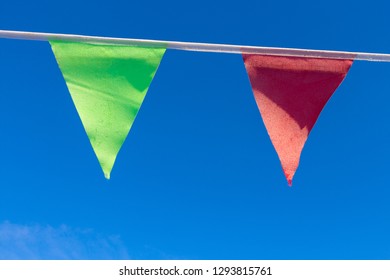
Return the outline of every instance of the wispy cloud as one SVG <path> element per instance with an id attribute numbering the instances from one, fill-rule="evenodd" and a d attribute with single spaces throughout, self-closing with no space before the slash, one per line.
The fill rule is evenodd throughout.
<path id="1" fill-rule="evenodd" d="M 58 227 L 54 227 L 47 225 L 38 225 L 40 224 L 26 225 L 14 224 L 7 221 L 0 223 L 0 259 L 130 259 L 126 248 L 122 242 L 119 236 L 103 236 L 90 229 L 82 229 L 74 228 L 64 225 Z"/>

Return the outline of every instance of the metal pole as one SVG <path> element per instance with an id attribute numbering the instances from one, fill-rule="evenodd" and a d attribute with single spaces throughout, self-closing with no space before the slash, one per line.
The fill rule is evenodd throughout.
<path id="1" fill-rule="evenodd" d="M 263 47 L 220 44 L 215 44 L 173 41 L 154 40 L 132 39 L 105 37 L 50 33 L 30 32 L 0 30 L 0 38 L 44 41 L 55 40 L 60 40 L 100 44 L 107 44 L 149 47 L 173 49 L 180 50 L 205 52 L 228 53 L 234 53 L 238 54 L 245 53 L 249 53 L 267 55 L 305 57 L 339 59 L 347 59 L 373 61 L 390 62 L 390 54 L 373 53 L 353 52 L 318 50 L 286 48 Z"/>

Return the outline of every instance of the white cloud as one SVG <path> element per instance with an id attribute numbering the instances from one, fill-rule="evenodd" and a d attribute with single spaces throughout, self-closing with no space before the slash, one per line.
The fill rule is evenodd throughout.
<path id="1" fill-rule="evenodd" d="M 119 236 L 103 236 L 93 231 L 94 230 L 72 228 L 65 225 L 57 227 L 36 224 L 32 225 L 26 225 L 14 224 L 7 221 L 0 223 L 0 259 L 129 259 L 128 253 Z"/>

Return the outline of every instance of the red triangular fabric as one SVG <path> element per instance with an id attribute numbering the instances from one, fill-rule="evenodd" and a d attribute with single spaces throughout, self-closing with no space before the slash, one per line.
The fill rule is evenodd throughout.
<path id="1" fill-rule="evenodd" d="M 291 186 L 293 177 L 298 166 L 302 149 L 312 128 L 324 106 L 345 77 L 353 62 L 352 60 L 345 60 L 272 56 L 248 54 L 243 54 L 243 59 L 252 87 L 255 99 L 269 135 L 281 162 L 284 173 L 289 184 Z"/>

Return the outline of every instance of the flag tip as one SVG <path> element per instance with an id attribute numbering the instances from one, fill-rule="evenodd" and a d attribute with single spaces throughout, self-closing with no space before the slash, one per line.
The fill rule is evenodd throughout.
<path id="1" fill-rule="evenodd" d="M 104 173 L 105 178 L 108 180 L 110 179 L 110 173 Z"/>
<path id="2" fill-rule="evenodd" d="M 294 174 L 293 172 L 292 176 L 290 172 L 286 172 L 286 171 L 287 170 L 283 169 L 285 177 L 287 181 L 289 187 L 292 187 L 292 183 Z"/>

